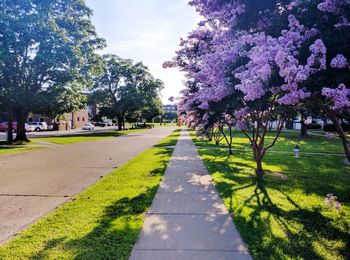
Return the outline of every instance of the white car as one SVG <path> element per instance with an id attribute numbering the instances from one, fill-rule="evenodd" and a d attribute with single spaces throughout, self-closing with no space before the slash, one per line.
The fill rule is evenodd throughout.
<path id="1" fill-rule="evenodd" d="M 33 125 L 31 125 L 27 123 L 25 123 L 25 131 L 27 132 L 31 132 L 35 131 L 35 126 Z"/>
<path id="2" fill-rule="evenodd" d="M 48 125 L 44 122 L 29 122 L 28 124 L 34 127 L 34 131 L 43 131 L 48 130 Z"/>
<path id="3" fill-rule="evenodd" d="M 84 127 L 83 125 L 82 130 L 94 130 L 94 125 L 90 123 L 86 123 L 88 124 L 84 124 Z"/>

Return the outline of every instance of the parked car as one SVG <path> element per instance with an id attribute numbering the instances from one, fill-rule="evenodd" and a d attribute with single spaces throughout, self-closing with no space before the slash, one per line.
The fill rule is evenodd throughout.
<path id="1" fill-rule="evenodd" d="M 35 131 L 35 126 L 33 125 L 31 125 L 27 123 L 25 123 L 25 128 L 26 132 L 31 132 Z"/>
<path id="2" fill-rule="evenodd" d="M 29 122 L 28 124 L 34 127 L 34 131 L 43 131 L 48 130 L 48 125 L 44 122 Z"/>
<path id="3" fill-rule="evenodd" d="M 4 122 L 0 124 L 0 132 L 7 132 L 8 130 L 8 122 Z M 26 132 L 30 132 L 35 131 L 35 126 L 31 125 L 27 123 L 25 123 L 25 130 Z M 13 122 L 12 124 L 13 132 L 17 132 L 17 122 Z"/>
<path id="4" fill-rule="evenodd" d="M 94 125 L 90 123 L 88 123 L 84 124 L 84 126 L 82 128 L 82 130 L 94 130 Z"/>
<path id="5" fill-rule="evenodd" d="M 0 132 L 7 132 L 8 130 L 8 122 L 4 122 L 0 124 Z M 13 132 L 16 132 L 17 130 L 17 122 L 13 122 L 12 125 Z"/>
<path id="6" fill-rule="evenodd" d="M 96 122 L 95 125 L 98 126 L 105 127 L 109 126 L 113 126 L 113 125 L 112 121 L 103 121 L 101 122 Z"/>

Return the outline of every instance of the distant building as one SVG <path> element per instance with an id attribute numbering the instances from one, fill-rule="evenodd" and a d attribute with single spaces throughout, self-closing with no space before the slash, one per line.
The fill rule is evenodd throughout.
<path id="1" fill-rule="evenodd" d="M 162 120 L 164 122 L 176 122 L 177 120 L 177 105 L 173 105 L 167 104 L 169 105 L 163 105 L 163 110 L 164 114 Z"/>
<path id="2" fill-rule="evenodd" d="M 163 109 L 164 113 L 177 113 L 177 105 L 171 105 L 167 104 L 169 105 L 163 105 Z"/>

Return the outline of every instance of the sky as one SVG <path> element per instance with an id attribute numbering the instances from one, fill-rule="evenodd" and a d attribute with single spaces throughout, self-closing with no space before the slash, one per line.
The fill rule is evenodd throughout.
<path id="1" fill-rule="evenodd" d="M 169 60 L 175 56 L 175 51 L 179 49 L 179 45 L 180 37 L 185 38 L 190 31 L 194 29 L 196 25 L 201 19 L 192 6 L 187 5 L 188 0 L 86 0 L 87 6 L 94 10 L 94 14 L 92 20 L 99 36 L 107 40 L 107 48 L 102 53 L 106 53 L 115 54 L 123 58 L 129 58 L 137 61 L 141 61 L 147 66 L 155 77 L 161 79 L 165 83 L 165 87 L 162 93 L 162 100 L 164 104 L 169 103 L 168 98 L 172 96 L 179 97 L 179 91 L 183 89 L 183 74 L 176 69 L 162 69 L 163 62 Z"/>

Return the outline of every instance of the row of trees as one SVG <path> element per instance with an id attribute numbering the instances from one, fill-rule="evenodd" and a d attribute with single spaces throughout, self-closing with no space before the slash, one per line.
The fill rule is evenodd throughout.
<path id="1" fill-rule="evenodd" d="M 105 41 L 97 36 L 95 29 L 91 21 L 92 10 L 85 6 L 84 1 L 74 0 L 2 0 L 0 4 L 0 111 L 7 111 L 9 126 L 9 141 L 12 142 L 12 121 L 17 121 L 17 132 L 16 141 L 27 141 L 25 130 L 25 120 L 30 112 L 44 114 L 53 118 L 62 114 L 85 107 L 87 100 L 87 94 L 93 92 L 94 98 L 104 105 L 103 111 L 112 116 L 116 116 L 124 122 L 125 110 L 129 108 L 135 113 L 154 114 L 159 112 L 160 102 L 158 98 L 159 91 L 163 83 L 153 78 L 146 67 L 140 63 L 134 64 L 129 60 L 124 60 L 112 55 L 102 57 L 95 52 L 106 46 Z M 141 98 L 142 94 L 147 100 L 147 104 Z M 112 102 L 119 108 L 113 108 Z M 143 110 L 139 107 L 148 107 Z"/>
<path id="2" fill-rule="evenodd" d="M 180 105 L 180 109 L 186 116 L 188 123 L 208 131 L 212 128 L 223 129 L 234 126 L 240 129 L 250 141 L 256 163 L 256 175 L 261 178 L 264 174 L 262 163 L 265 154 L 276 142 L 286 121 L 292 119 L 298 114 L 304 115 L 311 111 L 322 111 L 335 125 L 342 141 L 346 156 L 350 162 L 350 149 L 346 136 L 339 119 L 348 119 L 350 105 L 349 94 L 350 77 L 349 68 L 350 51 L 348 44 L 350 37 L 350 2 L 342 0 L 312 0 L 308 1 L 290 0 L 194 0 L 190 2 L 203 17 L 203 21 L 186 38 L 181 40 L 181 47 L 173 61 L 163 63 L 165 67 L 177 67 L 186 72 L 187 78 L 186 85 Z M 274 138 L 269 142 L 265 138 L 272 121 L 276 122 Z"/>

